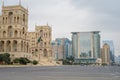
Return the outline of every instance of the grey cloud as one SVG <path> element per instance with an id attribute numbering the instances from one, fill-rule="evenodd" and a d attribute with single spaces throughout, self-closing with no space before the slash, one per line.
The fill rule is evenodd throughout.
<path id="1" fill-rule="evenodd" d="M 104 31 L 105 30 L 110 31 L 108 32 L 112 31 L 116 31 L 114 32 L 118 31 L 119 33 L 120 27 L 119 28 L 120 24 L 119 22 L 120 20 L 120 4 L 119 6 L 120 0 L 71 0 L 71 5 L 73 5 L 76 10 L 82 10 L 80 9 L 90 8 L 93 14 L 94 15 L 90 15 L 94 18 L 91 19 L 94 21 L 93 24 L 94 27 L 92 28 L 97 28 Z"/>

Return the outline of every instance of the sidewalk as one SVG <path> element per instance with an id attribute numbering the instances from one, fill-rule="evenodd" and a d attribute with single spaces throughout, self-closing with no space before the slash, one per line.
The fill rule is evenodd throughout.
<path id="1" fill-rule="evenodd" d="M 0 68 L 9 67 L 25 67 L 34 66 L 38 66 L 36 65 L 0 65 Z"/>
<path id="2" fill-rule="evenodd" d="M 42 66 L 60 66 L 56 64 L 51 65 L 53 64 L 38 64 L 36 65 L 30 64 L 26 65 L 0 65 L 0 68 L 11 67 L 29 67 Z"/>

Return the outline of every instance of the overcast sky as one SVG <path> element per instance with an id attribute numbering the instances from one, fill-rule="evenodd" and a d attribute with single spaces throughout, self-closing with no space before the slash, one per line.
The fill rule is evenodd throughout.
<path id="1" fill-rule="evenodd" d="M 45 25 L 48 23 L 51 27 L 52 25 L 52 38 L 54 39 L 60 37 L 66 37 L 70 39 L 71 39 L 71 32 L 74 32 L 79 31 L 77 32 L 84 31 L 93 31 L 98 30 L 96 31 L 101 31 L 101 40 L 113 40 L 114 42 L 115 48 L 116 52 L 115 50 L 116 55 L 120 54 L 120 0 L 21 0 L 21 4 L 25 7 L 29 9 L 29 31 L 34 31 L 35 27 L 35 25 Z M 17 5 L 19 4 L 19 0 L 4 0 L 5 7 L 7 5 Z M 0 0 L 0 6 L 3 6 L 2 5 L 2 0 Z M 0 14 L 1 12 L 1 7 L 0 8 Z"/>

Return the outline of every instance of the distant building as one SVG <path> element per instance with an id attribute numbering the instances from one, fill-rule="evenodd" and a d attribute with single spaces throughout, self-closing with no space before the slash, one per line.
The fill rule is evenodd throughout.
<path id="1" fill-rule="evenodd" d="M 120 65 L 120 55 L 116 56 L 115 57 L 115 63 Z"/>
<path id="2" fill-rule="evenodd" d="M 72 56 L 72 48 L 71 41 L 67 38 L 56 38 L 56 40 L 52 42 L 52 49 L 54 56 L 56 60 L 66 59 L 66 57 Z"/>
<path id="3" fill-rule="evenodd" d="M 106 64 L 109 65 L 110 63 L 110 48 L 108 44 L 104 44 L 102 50 L 101 49 L 101 54 L 102 64 Z"/>
<path id="4" fill-rule="evenodd" d="M 115 56 L 115 64 L 120 64 L 120 60 L 119 56 Z"/>
<path id="5" fill-rule="evenodd" d="M 101 63 L 100 56 L 100 36 L 99 31 L 93 31 L 91 32 L 72 32 L 72 51 L 74 58 L 75 56 L 75 60 L 78 64 L 79 62 L 82 63 Z"/>
<path id="6" fill-rule="evenodd" d="M 118 57 L 118 62 L 120 65 L 120 54 Z"/>
<path id="7" fill-rule="evenodd" d="M 115 63 L 115 61 L 114 56 L 115 58 L 114 51 L 114 45 L 112 40 L 104 40 L 103 42 L 103 46 L 104 44 L 108 44 L 110 48 L 110 61 L 111 65 L 113 63 Z"/>

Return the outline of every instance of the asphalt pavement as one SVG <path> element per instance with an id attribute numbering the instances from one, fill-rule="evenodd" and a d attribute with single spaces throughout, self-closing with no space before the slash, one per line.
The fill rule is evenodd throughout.
<path id="1" fill-rule="evenodd" d="M 118 66 L 85 66 L 74 65 L 70 66 L 38 66 L 34 67 L 30 66 L 24 67 L 7 67 L 3 68 L 5 67 L 0 68 L 0 80 L 120 80 L 120 67 Z"/>

